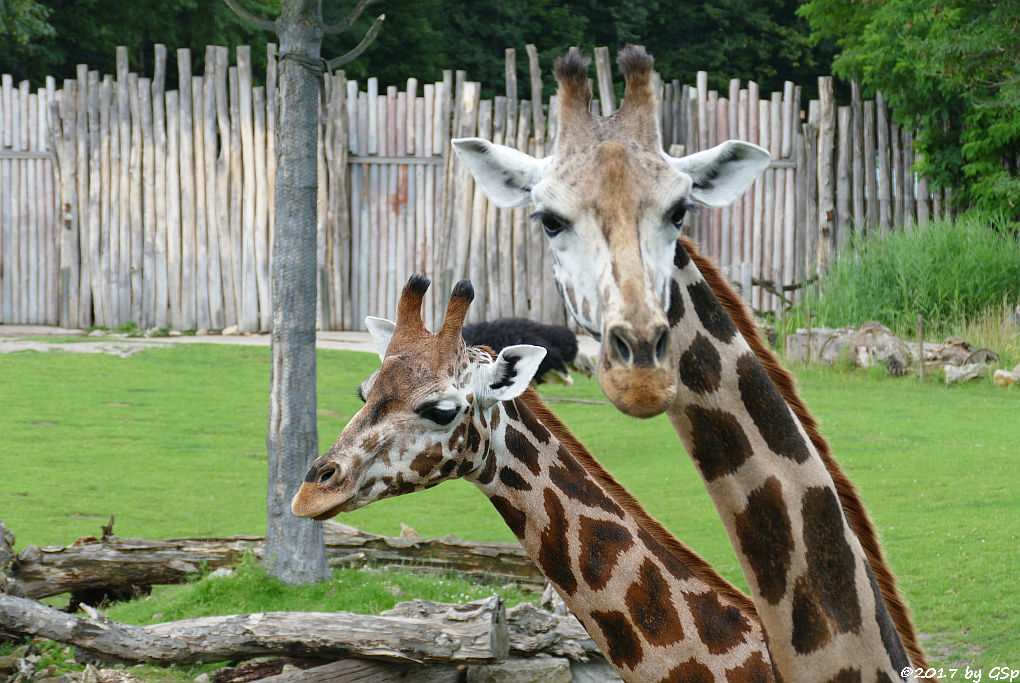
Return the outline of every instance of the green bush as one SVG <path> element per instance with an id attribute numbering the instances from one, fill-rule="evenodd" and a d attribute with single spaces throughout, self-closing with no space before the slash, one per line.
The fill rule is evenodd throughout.
<path id="1" fill-rule="evenodd" d="M 975 215 L 956 219 L 936 221 L 926 226 L 891 232 L 886 237 L 854 235 L 822 278 L 816 291 L 798 306 L 788 320 L 795 325 L 804 325 L 806 305 L 812 308 L 812 324 L 836 327 L 876 320 L 902 335 L 912 335 L 916 330 L 918 315 L 924 316 L 926 330 L 939 335 L 978 318 L 989 309 L 1007 304 L 1011 309 L 1020 302 L 1020 246 L 1015 235 L 997 230 Z"/>

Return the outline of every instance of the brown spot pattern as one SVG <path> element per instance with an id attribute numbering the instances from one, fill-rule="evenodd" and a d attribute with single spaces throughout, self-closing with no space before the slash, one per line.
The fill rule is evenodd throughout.
<path id="1" fill-rule="evenodd" d="M 735 532 L 740 544 L 740 550 L 746 558 L 755 576 L 757 587 L 763 598 L 771 604 L 775 604 L 786 594 L 787 580 L 793 548 L 793 539 L 790 519 L 779 481 L 773 476 L 760 487 L 750 493 L 746 508 L 734 517 Z"/>
<path id="2" fill-rule="evenodd" d="M 553 583 L 568 597 L 577 591 L 577 581 L 571 569 L 568 540 L 569 536 L 569 525 L 563 506 L 554 492 L 548 488 L 544 490 L 545 508 L 549 521 L 542 533 L 541 547 L 539 553 L 538 564 L 547 578 Z"/>
<path id="3" fill-rule="evenodd" d="M 674 264 L 677 269 L 683 269 L 690 261 L 689 255 L 682 243 L 678 241 L 675 248 L 674 257 Z"/>
<path id="4" fill-rule="evenodd" d="M 692 441 L 691 453 L 706 481 L 710 482 L 721 476 L 734 473 L 752 454 L 750 442 L 734 416 L 720 409 L 690 405 L 685 408 L 685 412 L 692 425 L 691 437 Z"/>
<path id="5" fill-rule="evenodd" d="M 526 431 L 540 444 L 548 444 L 552 435 L 547 428 L 540 422 L 531 410 L 522 404 L 520 411 L 520 417 Z"/>
<path id="6" fill-rule="evenodd" d="M 882 670 L 878 670 L 876 674 L 876 683 L 893 683 L 892 679 Z"/>
<path id="7" fill-rule="evenodd" d="M 862 681 L 862 677 L 860 669 L 847 667 L 842 669 L 826 681 L 826 683 L 859 683 Z"/>
<path id="8" fill-rule="evenodd" d="M 438 464 L 442 459 L 442 449 L 440 444 L 434 444 L 417 456 L 410 464 L 410 468 L 423 478 L 433 471 Z"/>
<path id="9" fill-rule="evenodd" d="M 485 445 L 485 451 L 482 457 L 483 464 L 477 480 L 480 484 L 485 485 L 489 484 L 494 479 L 496 468 L 496 458 L 489 446 L 488 440 Z"/>
<path id="10" fill-rule="evenodd" d="M 682 624 L 673 602 L 669 587 L 660 570 L 651 560 L 646 559 L 640 568 L 638 579 L 627 589 L 626 602 L 635 623 L 649 642 L 657 646 L 663 646 L 682 640 L 684 636 Z"/>
<path id="11" fill-rule="evenodd" d="M 478 430 L 473 423 L 468 423 L 466 434 L 466 441 L 465 445 L 468 453 L 475 453 L 480 444 L 481 440 L 481 436 Z"/>
<path id="12" fill-rule="evenodd" d="M 507 486 L 514 489 L 524 491 L 531 490 L 532 485 L 518 473 L 510 467 L 505 466 L 500 469 L 499 473 L 500 481 Z"/>
<path id="13" fill-rule="evenodd" d="M 513 425 L 507 424 L 505 431 L 505 440 L 506 446 L 510 454 L 526 465 L 533 474 L 538 475 L 541 470 L 538 458 L 539 453 L 536 447 L 525 434 L 518 430 Z"/>
<path id="14" fill-rule="evenodd" d="M 465 459 L 458 465 L 456 473 L 456 477 L 459 478 L 463 477 L 467 474 L 472 470 L 474 466 L 474 461 L 467 459 Z"/>
<path id="15" fill-rule="evenodd" d="M 741 665 L 725 671 L 726 679 L 731 683 L 770 683 L 774 680 L 773 671 L 770 663 L 763 658 L 760 653 L 756 652 Z"/>
<path id="16" fill-rule="evenodd" d="M 363 438 L 361 448 L 367 452 L 373 451 L 378 445 L 380 441 L 380 436 L 376 433 L 372 433 Z"/>
<path id="17" fill-rule="evenodd" d="M 737 362 L 738 385 L 742 401 L 752 419 L 769 448 L 776 454 L 793 460 L 799 463 L 806 461 L 810 456 L 807 446 L 798 429 L 792 412 L 763 368 L 751 352 L 740 357 Z"/>
<path id="18" fill-rule="evenodd" d="M 718 592 L 711 591 L 702 594 L 686 595 L 685 599 L 691 611 L 701 639 L 712 654 L 722 654 L 744 641 L 747 633 L 751 627 L 750 623 L 737 607 L 720 603 Z"/>
<path id="19" fill-rule="evenodd" d="M 579 521 L 579 544 L 581 549 L 579 565 L 582 576 L 593 590 L 601 590 L 611 578 L 613 569 L 616 565 L 618 556 L 632 546 L 634 542 L 628 530 L 621 525 L 611 521 L 596 520 L 582 515 Z"/>
<path id="20" fill-rule="evenodd" d="M 714 391 L 718 388 L 720 382 L 722 369 L 720 354 L 708 339 L 699 332 L 688 348 L 682 355 L 679 362 L 679 374 L 681 382 L 693 391 L 702 394 Z"/>
<path id="21" fill-rule="evenodd" d="M 448 479 L 454 471 L 457 466 L 457 461 L 451 458 L 444 462 L 440 469 L 439 474 L 442 479 Z"/>
<path id="22" fill-rule="evenodd" d="M 693 659 L 691 659 L 676 666 L 662 679 L 663 683 L 712 683 L 715 679 L 710 669 L 704 664 Z"/>
<path id="23" fill-rule="evenodd" d="M 670 285 L 669 306 L 667 312 L 667 319 L 669 327 L 674 327 L 682 318 L 685 310 L 682 296 L 679 284 L 675 279 L 672 279 Z"/>
<path id="24" fill-rule="evenodd" d="M 803 577 L 799 577 L 795 584 L 792 605 L 792 621 L 793 625 L 792 644 L 796 651 L 802 654 L 810 653 L 824 646 L 830 639 L 832 635 L 827 621 L 819 606 L 808 581 Z"/>
<path id="25" fill-rule="evenodd" d="M 718 301 L 705 281 L 701 280 L 688 286 L 687 291 L 698 318 L 707 331 L 722 342 L 727 343 L 737 334 L 737 330 L 731 319 L 727 316 Z"/>
<path id="26" fill-rule="evenodd" d="M 803 533 L 806 550 L 807 569 L 805 576 L 811 582 L 815 596 L 838 632 L 857 631 L 862 622 L 860 606 L 854 584 L 856 563 L 854 554 L 845 536 L 847 532 L 843 520 L 842 510 L 833 490 L 825 487 L 812 487 L 805 492 L 802 503 Z"/>
<path id="27" fill-rule="evenodd" d="M 623 511 L 589 475 L 565 447 L 561 444 L 556 452 L 562 465 L 549 467 L 549 478 L 566 496 L 592 507 L 596 507 L 611 513 L 622 519 L 624 515 Z"/>
<path id="28" fill-rule="evenodd" d="M 591 616 L 602 632 L 607 642 L 608 651 L 606 654 L 615 667 L 632 669 L 642 661 L 644 655 L 641 643 L 625 615 L 618 611 L 592 611 Z"/>
<path id="29" fill-rule="evenodd" d="M 494 495 L 489 497 L 491 502 L 511 530 L 518 539 L 523 539 L 525 534 L 526 524 L 526 514 L 522 511 L 514 506 L 511 502 L 502 496 Z"/>

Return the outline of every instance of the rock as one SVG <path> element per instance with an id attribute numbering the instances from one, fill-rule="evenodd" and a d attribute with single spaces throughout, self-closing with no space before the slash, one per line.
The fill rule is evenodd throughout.
<path id="1" fill-rule="evenodd" d="M 557 591 L 553 587 L 551 583 L 547 582 L 544 587 L 540 601 L 540 606 L 550 612 L 557 615 L 564 616 L 570 614 L 569 610 L 565 602 Z"/>
<path id="2" fill-rule="evenodd" d="M 945 381 L 947 385 L 958 382 L 963 382 L 968 381 L 982 377 L 987 372 L 987 366 L 980 364 L 967 364 L 960 366 L 950 365 L 946 365 L 943 370 L 945 375 Z"/>
<path id="3" fill-rule="evenodd" d="M 108 334 L 107 330 L 97 328 L 97 329 L 90 331 L 87 336 L 92 337 L 102 337 Z"/>
<path id="4" fill-rule="evenodd" d="M 599 657 L 586 662 L 578 661 L 571 661 L 570 665 L 572 676 L 572 683 L 614 683 L 623 680 L 606 659 Z"/>
<path id="5" fill-rule="evenodd" d="M 0 519 L 0 593 L 5 590 L 8 580 L 7 579 L 10 567 L 16 556 L 13 550 L 15 540 L 15 536 L 5 525 Z"/>
<path id="6" fill-rule="evenodd" d="M 168 331 L 168 336 L 171 337 L 178 337 L 183 336 L 183 333 L 179 330 L 172 329 Z"/>
<path id="7" fill-rule="evenodd" d="M 209 333 L 208 329 L 204 327 L 199 327 L 195 332 L 195 336 L 205 336 L 209 334 Z"/>
<path id="8" fill-rule="evenodd" d="M 237 325 L 231 325 L 224 328 L 221 332 L 222 335 L 227 336 L 231 336 L 239 334 L 239 329 Z"/>
<path id="9" fill-rule="evenodd" d="M 227 567 L 220 567 L 208 574 L 208 578 L 230 578 L 234 576 L 236 572 L 232 569 Z"/>
<path id="10" fill-rule="evenodd" d="M 401 522 L 401 527 L 400 538 L 418 538 L 419 534 L 414 528 Z"/>
<path id="11" fill-rule="evenodd" d="M 471 665 L 467 673 L 467 682 L 472 683 L 571 683 L 572 679 L 571 667 L 568 659 L 537 656 L 525 659 L 509 659 L 501 663 L 489 665 Z"/>
<path id="12" fill-rule="evenodd" d="M 208 673 L 202 673 L 197 676 L 193 679 L 194 683 L 209 683 L 210 678 Z"/>
<path id="13" fill-rule="evenodd" d="M 1006 387 L 1010 386 L 1020 381 L 1020 374 L 1000 369 L 996 369 L 993 375 L 993 382 L 995 386 Z"/>

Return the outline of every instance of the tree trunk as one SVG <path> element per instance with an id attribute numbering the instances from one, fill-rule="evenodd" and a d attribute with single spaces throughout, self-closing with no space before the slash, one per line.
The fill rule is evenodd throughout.
<path id="1" fill-rule="evenodd" d="M 276 24 L 280 41 L 276 196 L 272 267 L 271 387 L 267 441 L 269 463 L 268 474 L 266 556 L 271 573 L 288 583 L 312 583 L 327 579 L 329 574 L 321 523 L 292 516 L 289 505 L 318 449 L 317 436 L 315 383 L 317 139 L 318 107 L 322 78 L 319 66 L 322 29 L 320 0 L 284 0 Z"/>

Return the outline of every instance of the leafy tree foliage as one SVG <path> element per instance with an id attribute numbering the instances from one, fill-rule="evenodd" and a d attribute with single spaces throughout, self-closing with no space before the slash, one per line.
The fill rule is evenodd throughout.
<path id="1" fill-rule="evenodd" d="M 1020 31 L 1020 0 L 888 0 L 866 4 L 849 0 L 811 0 L 800 11 L 810 22 L 815 37 L 836 39 L 841 50 L 832 67 L 844 78 L 859 78 L 867 91 L 880 91 L 886 97 L 898 122 L 916 129 L 916 146 L 924 156 L 914 167 L 937 186 L 952 188 L 957 207 L 975 207 L 1015 221 L 1020 219 L 1020 173 Z"/>
<path id="2" fill-rule="evenodd" d="M 55 31 L 47 20 L 51 12 L 50 8 L 34 0 L 3 0 L 0 4 L 0 70 L 4 70 L 2 65 L 23 63 L 37 57 L 40 53 L 40 47 L 37 41 L 53 35 Z"/>
<path id="3" fill-rule="evenodd" d="M 152 45 L 156 43 L 166 44 L 171 51 L 184 47 L 192 48 L 192 62 L 201 68 L 206 45 L 265 45 L 265 33 L 246 26 L 219 0 L 133 0 L 116 2 L 108 0 L 5 0 L 7 8 L 27 7 L 17 15 L 32 17 L 22 31 L 30 37 L 26 42 L 0 48 L 0 71 L 37 82 L 47 75 L 73 79 L 76 64 L 85 63 L 103 73 L 114 73 L 116 46 L 128 46 L 132 68 L 151 72 Z M 279 12 L 279 0 L 245 0 L 248 8 L 263 16 L 276 16 Z M 254 49 L 256 72 L 264 71 L 265 49 Z M 6 36 L 6 23 L 0 27 L 0 43 Z M 175 68 L 171 66 L 168 74 L 171 84 L 175 78 Z M 0 15 L 11 12 L 0 9 Z"/>

